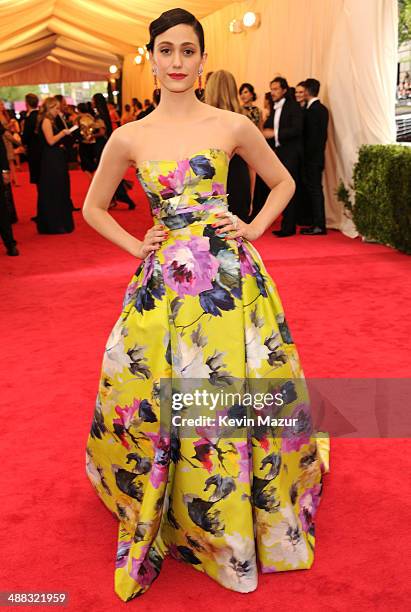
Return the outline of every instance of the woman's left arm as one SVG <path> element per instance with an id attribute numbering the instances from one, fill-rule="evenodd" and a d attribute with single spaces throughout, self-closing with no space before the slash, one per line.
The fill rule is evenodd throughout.
<path id="1" fill-rule="evenodd" d="M 234 140 L 236 144 L 234 152 L 243 158 L 263 180 L 271 190 L 262 209 L 250 224 L 245 223 L 239 219 L 237 229 L 227 213 L 220 213 L 216 215 L 222 219 L 216 225 L 221 226 L 218 233 L 230 231 L 230 238 L 243 237 L 251 241 L 261 236 L 285 208 L 295 192 L 295 182 L 288 171 L 268 144 L 262 133 L 246 116 L 235 114 L 233 118 Z"/>

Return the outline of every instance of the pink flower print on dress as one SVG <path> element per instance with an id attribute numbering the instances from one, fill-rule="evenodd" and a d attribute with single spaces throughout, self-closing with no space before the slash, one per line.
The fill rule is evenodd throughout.
<path id="1" fill-rule="evenodd" d="M 212 281 L 216 274 L 219 267 L 219 261 L 210 251 L 209 238 L 200 236 L 191 236 L 189 240 L 179 240 L 175 243 L 164 249 L 165 264 L 162 264 L 163 275 L 166 282 L 181 298 L 187 295 L 195 296 L 202 292 L 213 288 Z"/>
<path id="2" fill-rule="evenodd" d="M 164 185 L 166 187 L 160 193 L 163 198 L 167 199 L 180 194 L 183 192 L 185 183 L 184 182 L 185 176 L 190 170 L 190 165 L 188 160 L 184 160 L 177 163 L 177 168 L 173 171 L 168 172 L 167 176 L 161 175 L 158 176 L 158 180 L 160 184 Z"/>

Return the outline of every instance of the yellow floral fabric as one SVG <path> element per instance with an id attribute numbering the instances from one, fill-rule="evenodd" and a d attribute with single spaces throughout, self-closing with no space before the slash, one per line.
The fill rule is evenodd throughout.
<path id="1" fill-rule="evenodd" d="M 118 521 L 118 549 L 115 572 L 115 591 L 124 602 L 144 593 L 158 576 L 166 554 L 191 565 L 228 589 L 245 593 L 257 589 L 258 569 L 264 573 L 310 568 L 314 558 L 314 518 L 320 501 L 323 474 L 328 471 L 329 441 L 325 433 L 319 437 L 309 427 L 310 404 L 293 393 L 294 381 L 305 378 L 276 287 L 254 246 L 246 240 L 216 233 L 216 213 L 227 209 L 226 184 L 229 160 L 227 153 L 220 149 L 205 149 L 184 160 L 145 161 L 141 164 L 137 175 L 148 197 L 154 221 L 166 225 L 171 232 L 158 251 L 145 258 L 132 277 L 125 292 L 123 307 L 106 344 L 93 419 L 86 449 L 87 475 L 101 500 Z M 246 436 L 224 436 L 199 425 L 192 436 L 182 436 L 176 427 L 165 427 L 161 415 L 161 380 L 200 379 L 219 390 L 236 380 L 283 379 L 287 381 L 281 389 L 290 415 L 299 417 L 300 428 L 286 427 L 282 435 L 274 435 L 270 426 L 246 430 Z M 229 406 L 228 410 L 241 410 L 241 406 Z"/>

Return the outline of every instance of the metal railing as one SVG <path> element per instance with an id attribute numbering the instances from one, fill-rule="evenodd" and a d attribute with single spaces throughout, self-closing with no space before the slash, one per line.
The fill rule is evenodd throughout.
<path id="1" fill-rule="evenodd" d="M 396 138 L 397 142 L 411 142 L 411 113 L 407 114 L 396 115 L 396 128 L 397 126 Z"/>

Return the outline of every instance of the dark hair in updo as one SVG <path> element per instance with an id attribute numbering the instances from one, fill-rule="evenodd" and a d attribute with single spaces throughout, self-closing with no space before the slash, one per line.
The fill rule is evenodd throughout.
<path id="1" fill-rule="evenodd" d="M 199 40 L 200 50 L 203 55 L 205 47 L 204 38 L 204 33 L 202 25 L 192 13 L 180 8 L 175 8 L 164 12 L 156 19 L 150 23 L 149 29 L 150 37 L 150 41 L 146 45 L 146 50 L 153 52 L 155 39 L 159 35 L 173 27 L 180 24 L 187 24 L 192 26 Z"/>
<path id="2" fill-rule="evenodd" d="M 248 89 L 249 91 L 252 95 L 252 100 L 255 101 L 257 97 L 254 87 L 249 83 L 244 83 L 240 86 L 239 90 L 239 94 L 241 95 L 244 89 Z"/>

